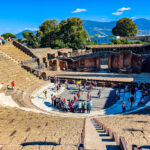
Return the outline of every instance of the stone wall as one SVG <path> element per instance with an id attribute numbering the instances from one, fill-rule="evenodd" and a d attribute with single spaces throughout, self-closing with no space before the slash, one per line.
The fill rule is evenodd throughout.
<path id="1" fill-rule="evenodd" d="M 20 49 L 21 50 L 28 55 L 29 55 L 34 58 L 37 58 L 31 51 L 29 48 L 16 41 L 13 41 L 13 45 Z"/>
<path id="2" fill-rule="evenodd" d="M 73 69 L 79 71 L 99 71 L 100 69 L 100 57 L 95 57 L 97 58 L 82 58 L 78 60 L 73 62 Z"/>
<path id="3" fill-rule="evenodd" d="M 114 72 L 118 72 L 122 73 L 120 72 L 129 73 L 133 72 L 136 73 L 140 73 L 142 70 L 142 63 L 143 59 L 142 55 L 133 54 L 131 51 L 125 51 L 127 52 L 123 52 L 119 54 L 116 54 L 109 56 L 109 60 L 108 64 L 110 73 L 111 71 Z"/>

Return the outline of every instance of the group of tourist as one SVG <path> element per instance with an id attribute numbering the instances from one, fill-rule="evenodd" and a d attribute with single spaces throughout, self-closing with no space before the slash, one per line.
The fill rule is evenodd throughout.
<path id="1" fill-rule="evenodd" d="M 64 98 L 56 96 L 52 94 L 51 97 L 52 105 L 56 108 L 57 108 L 62 111 L 71 112 L 85 113 L 85 110 L 87 110 L 87 113 L 90 113 L 91 107 L 91 96 L 90 92 L 91 90 L 92 91 L 93 84 L 89 86 L 90 91 L 88 92 L 87 95 L 87 101 L 81 100 L 81 91 L 82 93 L 81 85 L 81 81 L 77 81 L 76 84 L 76 85 L 78 89 L 78 91 L 72 100 L 71 99 L 67 99 L 67 100 Z M 56 78 L 55 76 L 54 80 L 54 84 L 57 91 L 58 93 L 59 89 L 60 91 L 61 85 L 59 78 Z M 86 86 L 87 82 L 85 81 L 84 87 L 84 91 L 86 90 Z M 69 86 L 68 88 L 68 82 L 65 82 L 65 85 L 68 90 Z M 45 93 L 45 97 L 46 99 L 46 95 Z"/>
<path id="2" fill-rule="evenodd" d="M 87 113 L 90 113 L 92 103 L 91 100 L 91 96 L 90 92 L 92 91 L 93 86 L 97 87 L 97 83 L 95 81 L 90 84 L 89 88 L 89 92 L 87 94 L 87 99 L 86 103 L 85 101 L 80 99 L 81 93 L 82 91 L 81 86 L 82 88 L 81 81 L 77 81 L 76 83 L 77 89 L 78 87 L 78 91 L 77 93 L 72 100 L 68 99 L 67 100 L 63 98 L 56 96 L 52 94 L 51 97 L 52 104 L 54 107 L 59 109 L 60 110 L 68 112 L 68 111 L 73 112 L 85 113 L 85 110 L 87 110 Z M 60 79 L 56 77 L 54 77 L 54 83 L 57 93 L 60 90 L 61 86 Z M 83 86 L 84 91 L 86 90 L 87 82 L 87 80 L 85 80 L 85 84 Z M 66 80 L 65 85 L 67 89 L 69 88 L 68 83 Z M 44 91 L 45 98 L 47 98 L 47 91 Z"/>
<path id="3" fill-rule="evenodd" d="M 130 92 L 130 96 L 129 100 L 130 106 L 130 110 L 132 109 L 133 105 L 135 102 L 137 96 L 137 92 L 140 91 L 141 91 L 142 95 L 139 102 L 138 101 L 138 105 L 140 105 L 144 104 L 146 100 L 145 99 L 149 92 L 149 90 L 147 86 L 145 84 L 138 82 L 138 84 L 136 85 L 125 85 L 125 88 L 121 88 L 120 91 L 118 88 L 116 91 L 116 98 L 117 100 L 120 99 L 119 93 L 123 93 L 125 94 L 126 92 Z M 125 112 L 126 110 L 126 106 L 129 105 L 124 102 L 126 101 L 123 101 L 122 104 L 122 111 Z"/>

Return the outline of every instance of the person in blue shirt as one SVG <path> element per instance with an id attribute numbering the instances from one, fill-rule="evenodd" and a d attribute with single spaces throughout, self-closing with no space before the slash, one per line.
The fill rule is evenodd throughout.
<path id="1" fill-rule="evenodd" d="M 89 101 L 87 101 L 87 113 L 90 113 L 91 107 L 91 102 Z"/>

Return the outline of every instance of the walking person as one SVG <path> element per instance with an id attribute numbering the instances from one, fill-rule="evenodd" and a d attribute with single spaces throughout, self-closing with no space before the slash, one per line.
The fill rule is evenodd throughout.
<path id="1" fill-rule="evenodd" d="M 100 99 L 101 94 L 101 90 L 99 90 L 97 94 Z"/>

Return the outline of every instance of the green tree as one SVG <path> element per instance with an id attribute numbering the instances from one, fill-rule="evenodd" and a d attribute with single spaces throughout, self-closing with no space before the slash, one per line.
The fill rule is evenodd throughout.
<path id="1" fill-rule="evenodd" d="M 28 47 L 31 48 L 35 48 L 39 47 L 36 36 L 31 32 L 29 32 L 28 36 L 26 40 L 28 40 L 26 42 Z"/>
<path id="2" fill-rule="evenodd" d="M 115 26 L 112 30 L 113 35 L 125 37 L 128 36 L 126 37 L 132 36 L 136 36 L 136 35 L 138 31 L 138 29 L 135 23 L 131 21 L 133 20 L 131 19 L 127 18 L 124 18 L 120 19 L 118 22 L 117 20 L 116 27 Z"/>
<path id="3" fill-rule="evenodd" d="M 23 37 L 26 39 L 28 39 L 29 35 L 30 32 L 23 32 Z"/>
<path id="4" fill-rule="evenodd" d="M 41 37 L 41 47 L 52 47 L 50 48 L 60 47 L 61 43 L 59 33 L 60 35 L 60 26 L 57 20 L 46 20 L 46 22 L 45 20 L 39 28 L 41 29 L 39 30 Z"/>
<path id="5" fill-rule="evenodd" d="M 67 21 L 63 20 L 60 24 L 60 36 L 64 43 L 65 44 L 74 49 L 81 49 L 85 48 L 85 46 L 87 41 L 88 35 L 87 31 L 83 29 L 83 22 L 80 18 L 76 17 L 71 17 L 73 18 L 68 18 Z"/>
<path id="6" fill-rule="evenodd" d="M 3 39 L 8 39 L 9 37 L 14 38 L 15 38 L 16 40 L 17 36 L 11 33 L 7 33 L 0 35 L 5 38 Z"/>

